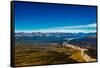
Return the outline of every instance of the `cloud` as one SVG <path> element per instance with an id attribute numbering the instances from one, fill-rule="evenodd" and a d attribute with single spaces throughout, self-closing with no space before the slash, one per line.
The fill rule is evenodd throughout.
<path id="1" fill-rule="evenodd" d="M 84 25 L 74 26 L 70 26 L 58 27 L 56 28 L 96 28 L 96 24 L 94 23 L 92 24 Z"/>
<path id="2" fill-rule="evenodd" d="M 34 30 L 28 31 L 15 31 L 18 32 L 60 32 L 73 33 L 77 33 L 81 32 L 86 33 L 92 32 L 96 32 L 96 24 L 94 23 L 92 24 L 84 25 L 74 26 L 70 26 L 58 27 L 45 29 Z M 94 29 L 89 29 L 89 28 L 93 28 Z"/>
<path id="3" fill-rule="evenodd" d="M 45 30 L 40 30 L 37 32 L 61 32 L 74 33 L 82 32 L 87 33 L 92 32 L 96 32 L 96 30 L 70 30 L 58 29 L 49 29 Z M 38 31 L 33 31 L 36 32 Z"/>
<path id="4" fill-rule="evenodd" d="M 85 33 L 96 32 L 96 30 L 70 30 L 58 29 L 46 29 L 44 30 L 39 30 L 27 31 L 15 31 L 18 32 L 41 32 L 46 33 L 55 32 L 53 33 L 58 32 L 63 32 L 66 33 L 64 32 L 69 33 L 79 33 L 80 32 Z"/>

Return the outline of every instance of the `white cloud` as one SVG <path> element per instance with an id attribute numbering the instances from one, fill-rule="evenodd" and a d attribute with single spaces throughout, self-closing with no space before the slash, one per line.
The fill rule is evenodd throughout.
<path id="1" fill-rule="evenodd" d="M 87 33 L 92 32 L 96 32 L 96 30 L 66 30 L 60 29 L 62 30 L 54 29 L 53 30 L 51 29 L 52 30 L 48 29 L 46 30 L 40 30 L 28 31 L 15 31 L 18 32 L 41 32 L 45 33 L 54 32 L 60 32 L 73 33 L 80 33 L 78 32 Z"/>
<path id="2" fill-rule="evenodd" d="M 96 28 L 96 24 L 94 23 L 92 24 L 84 25 L 74 26 L 70 26 L 58 27 L 56 28 L 74 28 L 72 29 L 77 28 L 88 28 L 86 27 L 91 28 Z"/>
<path id="3" fill-rule="evenodd" d="M 83 33 L 96 32 L 96 26 L 95 22 L 94 24 L 83 25 L 77 26 L 70 26 L 58 27 L 45 29 L 36 30 L 26 31 L 14 31 L 17 32 L 60 32 L 73 33 L 83 32 Z M 90 30 L 86 29 L 88 30 L 84 29 L 79 29 L 82 28 L 95 28 L 95 29 L 91 30 Z M 77 29 L 76 30 L 76 28 L 77 28 Z"/>

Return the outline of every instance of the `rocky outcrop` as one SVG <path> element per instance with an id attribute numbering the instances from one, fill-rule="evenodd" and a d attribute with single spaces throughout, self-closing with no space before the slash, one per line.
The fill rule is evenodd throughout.
<path id="1" fill-rule="evenodd" d="M 71 56 L 68 57 L 76 61 L 81 62 L 92 62 L 97 60 L 93 58 L 92 58 L 88 55 L 83 52 L 89 49 L 87 49 L 78 47 L 79 46 L 73 46 L 75 45 L 66 44 L 68 45 L 64 45 L 64 47 L 73 49 L 73 52 L 75 49 L 75 52 L 72 53 Z"/>

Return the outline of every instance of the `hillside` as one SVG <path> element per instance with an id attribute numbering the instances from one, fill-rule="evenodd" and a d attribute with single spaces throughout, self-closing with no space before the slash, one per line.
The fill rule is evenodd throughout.
<path id="1" fill-rule="evenodd" d="M 92 58 L 88 55 L 85 53 L 83 52 L 88 51 L 88 49 L 77 47 L 79 46 L 73 46 L 75 45 L 66 44 L 68 45 L 63 45 L 68 48 L 68 47 L 73 49 L 74 50 L 78 50 L 75 52 L 73 52 L 71 56 L 68 57 L 79 62 L 87 62 L 96 61 L 96 59 Z"/>
<path id="2" fill-rule="evenodd" d="M 15 49 L 15 66 L 19 66 L 34 65 L 41 65 L 56 64 L 61 64 L 72 63 L 85 62 L 89 62 L 96 61 L 96 59 L 92 58 L 83 52 L 87 49 L 85 49 L 78 47 L 77 47 L 73 45 L 67 44 L 69 45 L 61 46 L 47 46 L 45 45 L 41 46 L 35 45 L 37 46 L 33 45 L 35 46 L 31 45 L 24 45 L 24 47 L 22 46 L 16 46 Z"/>
<path id="3" fill-rule="evenodd" d="M 92 46 L 96 46 L 97 44 L 97 40 L 96 36 L 86 36 L 86 37 L 75 39 L 71 40 L 68 42 L 69 44 L 78 45 L 80 46 L 81 44 L 81 47 Z"/>
<path id="4" fill-rule="evenodd" d="M 97 37 L 95 36 L 87 36 L 82 38 L 76 39 L 74 39 L 68 42 L 70 44 L 84 48 L 88 49 L 89 50 L 84 52 L 86 53 L 92 57 L 95 58 L 97 57 Z"/>

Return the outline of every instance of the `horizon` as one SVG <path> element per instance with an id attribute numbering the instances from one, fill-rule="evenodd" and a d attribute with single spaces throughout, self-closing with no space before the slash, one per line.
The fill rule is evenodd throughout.
<path id="1" fill-rule="evenodd" d="M 17 33 L 68 33 L 66 32 L 14 32 Z M 86 33 L 82 32 L 79 32 L 74 34 L 82 33 L 86 34 L 91 33 L 98 33 L 96 32 L 84 32 Z M 71 33 L 71 32 L 70 31 L 70 33 Z"/>
<path id="2" fill-rule="evenodd" d="M 14 19 L 15 25 L 15 32 L 39 32 L 48 33 L 52 32 L 56 33 L 56 32 L 73 33 L 87 33 L 96 32 L 97 23 L 96 16 L 96 7 L 92 6 L 88 6 L 72 5 L 66 5 L 68 4 L 64 5 L 50 4 L 34 3 L 26 3 L 14 2 L 14 11 L 15 9 L 14 15 L 15 21 Z"/>

